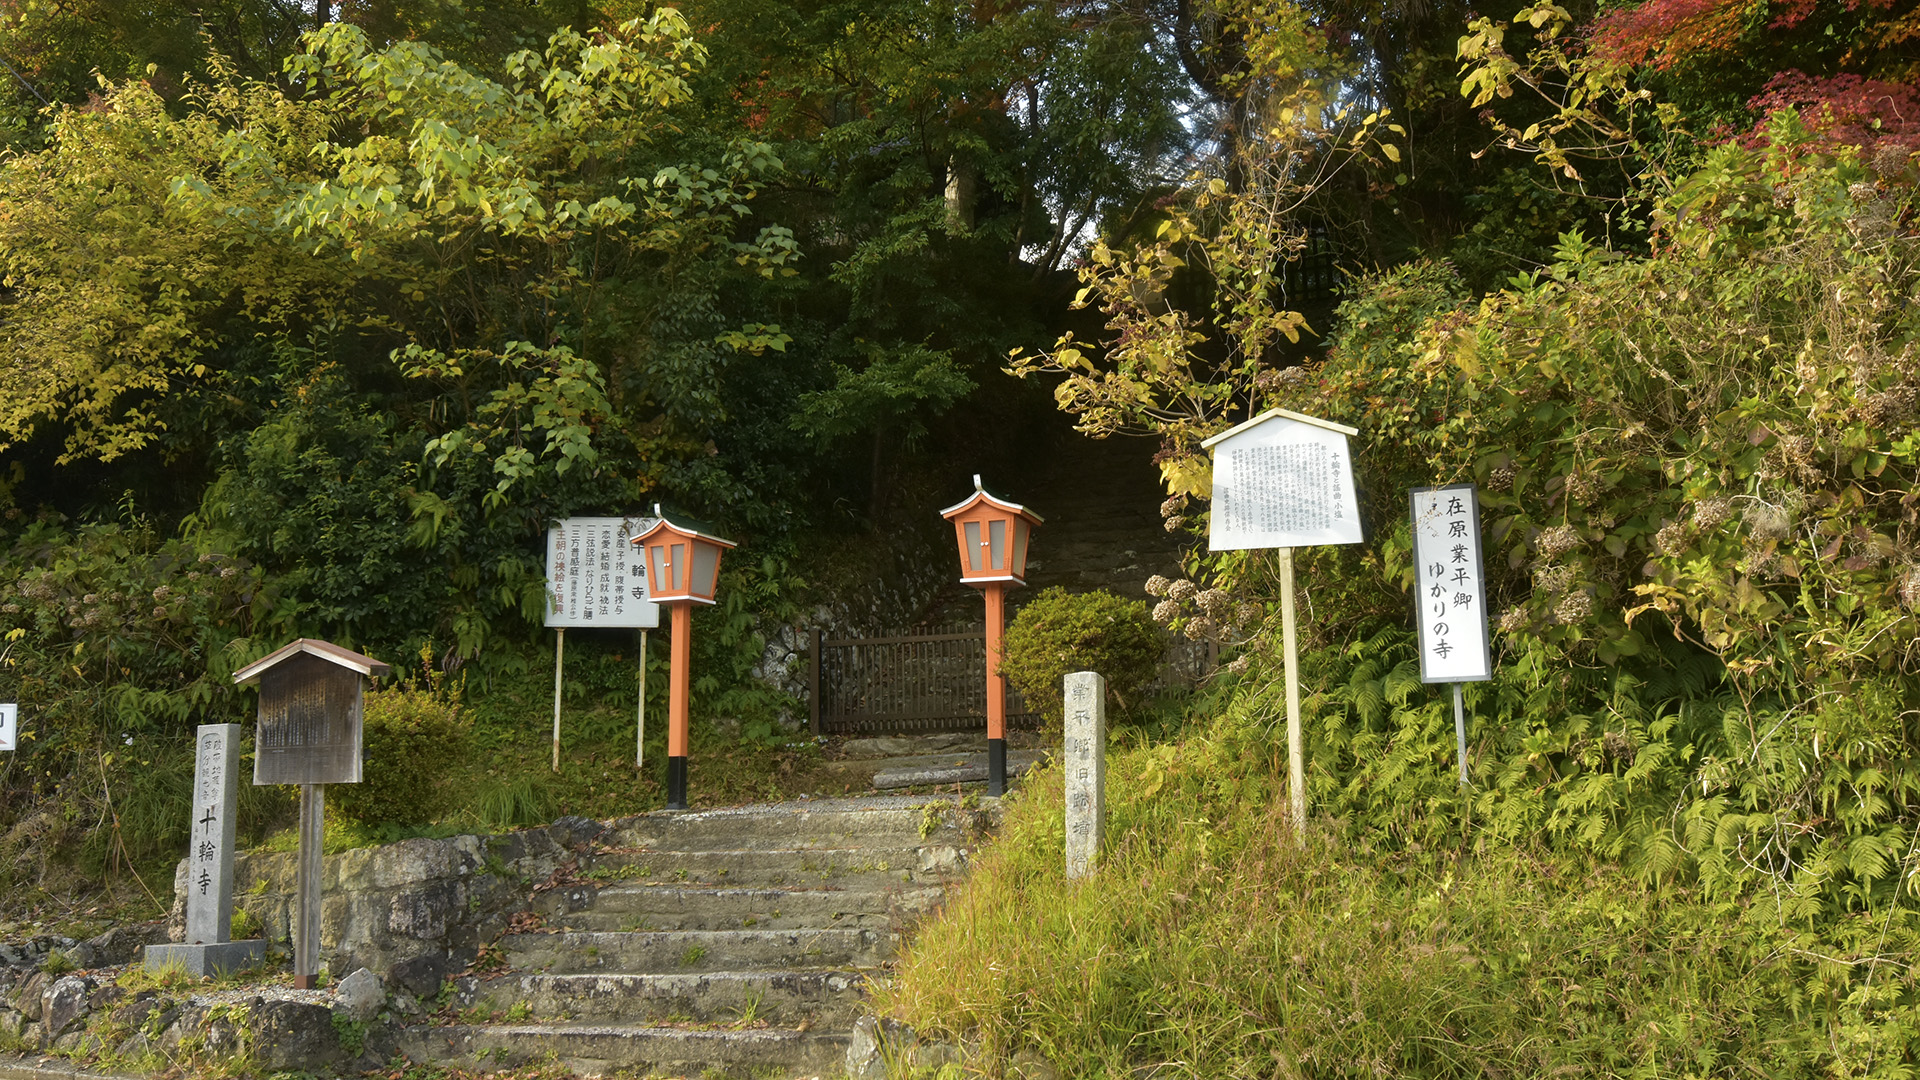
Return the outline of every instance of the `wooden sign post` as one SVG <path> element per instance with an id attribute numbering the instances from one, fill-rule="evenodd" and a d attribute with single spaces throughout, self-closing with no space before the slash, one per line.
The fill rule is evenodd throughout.
<path id="1" fill-rule="evenodd" d="M 561 720 L 565 631 L 571 627 L 640 629 L 639 690 L 636 743 L 636 767 L 644 766 L 644 747 L 647 630 L 660 626 L 659 606 L 651 601 L 643 562 L 631 541 L 654 526 L 658 518 L 630 517 L 579 517 L 562 519 L 549 529 L 545 547 L 547 596 L 544 625 L 556 629 L 552 746 L 552 770 L 560 769 Z"/>
<path id="2" fill-rule="evenodd" d="M 1491 662 L 1476 491 L 1472 483 L 1416 490 L 1411 493 L 1411 515 L 1416 575 L 1417 623 L 1419 627 L 1422 682 L 1452 682 L 1460 786 L 1469 786 L 1465 723 L 1461 683 L 1491 680 Z"/>
<path id="3" fill-rule="evenodd" d="M 388 675 L 387 664 L 325 641 L 301 638 L 233 674 L 236 684 L 258 684 L 260 690 L 255 741 L 254 785 L 297 784 L 301 787 L 296 874 L 296 911 L 294 931 L 295 988 L 315 989 L 319 962 L 324 784 L 357 783 L 362 779 L 362 702 L 366 678 Z"/>
<path id="4" fill-rule="evenodd" d="M 1201 443 L 1213 455 L 1210 551 L 1278 548 L 1288 715 L 1289 794 L 1296 835 L 1304 835 L 1306 807 L 1294 594 L 1293 548 L 1299 546 L 1359 543 L 1363 538 L 1348 438 L 1359 433 L 1355 428 L 1275 408 Z"/>

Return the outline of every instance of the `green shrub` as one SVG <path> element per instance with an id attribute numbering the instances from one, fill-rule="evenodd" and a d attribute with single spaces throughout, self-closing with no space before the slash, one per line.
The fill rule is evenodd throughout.
<path id="1" fill-rule="evenodd" d="M 437 808 L 437 783 L 457 757 L 470 725 L 462 715 L 459 682 L 452 682 L 432 664 L 432 647 L 422 647 L 422 672 L 410 684 L 368 691 L 362 716 L 365 762 L 361 784 L 336 786 L 331 800 L 343 816 L 367 826 L 425 823 Z"/>
<path id="2" fill-rule="evenodd" d="M 1137 705 L 1158 672 L 1165 645 L 1143 602 L 1128 601 L 1104 590 L 1074 595 L 1056 586 L 1043 591 L 1021 610 L 1006 633 L 998 669 L 1053 728 L 1064 723 L 1063 676 L 1074 671 L 1094 670 L 1106 677 L 1109 694 L 1124 714 Z"/>
<path id="3" fill-rule="evenodd" d="M 1910 906 L 1808 926 L 1785 923 L 1772 900 L 1727 901 L 1687 880 L 1648 881 L 1625 866 L 1529 838 L 1509 844 L 1460 805 L 1421 815 L 1425 844 L 1407 844 L 1368 815 L 1320 816 L 1297 842 L 1287 812 L 1284 749 L 1264 711 L 1239 709 L 1190 727 L 1178 743 L 1114 747 L 1108 762 L 1106 843 L 1094 878 L 1067 879 L 1062 858 L 1064 778 L 1059 768 L 1035 770 L 1008 804 L 998 841 L 980 853 L 967 886 L 901 950 L 896 975 L 874 992 L 875 1013 L 904 1020 L 926 1036 L 974 1041 L 983 1066 L 1036 1049 L 1065 1076 L 1296 1077 L 1632 1077 L 1665 1080 L 1753 1075 L 1795 1079 L 1898 1074 L 1920 1049 L 1911 981 L 1887 976 L 1885 956 L 1909 956 L 1920 936 L 1920 914 Z M 1438 740 L 1451 738 L 1451 716 L 1443 717 Z"/>
<path id="4" fill-rule="evenodd" d="M 491 830 L 506 831 L 544 822 L 548 818 L 552 799 L 539 777 L 522 775 L 489 783 L 480 790 L 473 806 L 473 812 L 483 826 Z"/>

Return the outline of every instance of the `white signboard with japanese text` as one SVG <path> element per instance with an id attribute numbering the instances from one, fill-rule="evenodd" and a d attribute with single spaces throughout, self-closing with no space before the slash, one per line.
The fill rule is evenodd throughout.
<path id="1" fill-rule="evenodd" d="M 659 606 L 647 599 L 649 592 L 644 575 L 644 560 L 630 541 L 654 525 L 654 517 L 580 517 L 564 519 L 549 529 L 545 549 L 547 596 L 545 627 L 657 628 L 660 624 Z"/>
<path id="2" fill-rule="evenodd" d="M 0 703 L 0 751 L 17 751 L 17 704 L 7 703 Z"/>
<path id="3" fill-rule="evenodd" d="M 1473 484 L 1415 490 L 1411 494 L 1413 553 L 1415 559 L 1422 681 L 1429 683 L 1453 683 L 1490 680 L 1492 674 L 1477 497 Z"/>
<path id="4" fill-rule="evenodd" d="M 1209 547 L 1214 551 L 1361 543 L 1363 539 L 1347 428 L 1280 410 L 1274 410 L 1202 444 L 1213 452 L 1212 501 Z"/>

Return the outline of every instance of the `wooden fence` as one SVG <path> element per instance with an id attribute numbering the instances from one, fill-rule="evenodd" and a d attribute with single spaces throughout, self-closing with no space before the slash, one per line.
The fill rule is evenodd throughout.
<path id="1" fill-rule="evenodd" d="M 859 735 L 928 733 L 985 729 L 985 629 L 953 628 L 934 633 L 890 637 L 831 639 L 814 630 L 810 666 L 811 727 L 814 734 Z M 1217 650 L 1209 643 L 1173 639 L 1163 661 L 1164 677 L 1190 683 L 1204 677 L 1216 664 Z M 1042 718 L 1026 704 L 1017 689 L 1007 686 L 1007 725 L 1016 730 L 1040 728 Z"/>
<path id="2" fill-rule="evenodd" d="M 985 724 L 986 649 L 984 629 L 958 629 L 946 632 L 907 636 L 831 640 L 814 630 L 810 677 L 812 731 L 817 734 L 897 734 L 983 729 Z M 1014 729 L 1038 728 L 1041 720 L 1010 685 L 1007 694 L 1007 724 Z"/>

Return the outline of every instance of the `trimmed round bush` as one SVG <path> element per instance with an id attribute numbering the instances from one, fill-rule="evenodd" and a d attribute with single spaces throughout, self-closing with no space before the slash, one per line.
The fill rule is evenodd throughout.
<path id="1" fill-rule="evenodd" d="M 1104 590 L 1073 594 L 1057 586 L 1042 591 L 1021 609 L 1006 632 L 998 671 L 1018 689 L 1029 705 L 1042 715 L 1051 730 L 1064 725 L 1063 677 L 1071 672 L 1093 670 L 1105 677 L 1110 698 L 1123 714 L 1133 708 L 1157 675 L 1166 645 L 1144 602 L 1127 600 Z"/>

